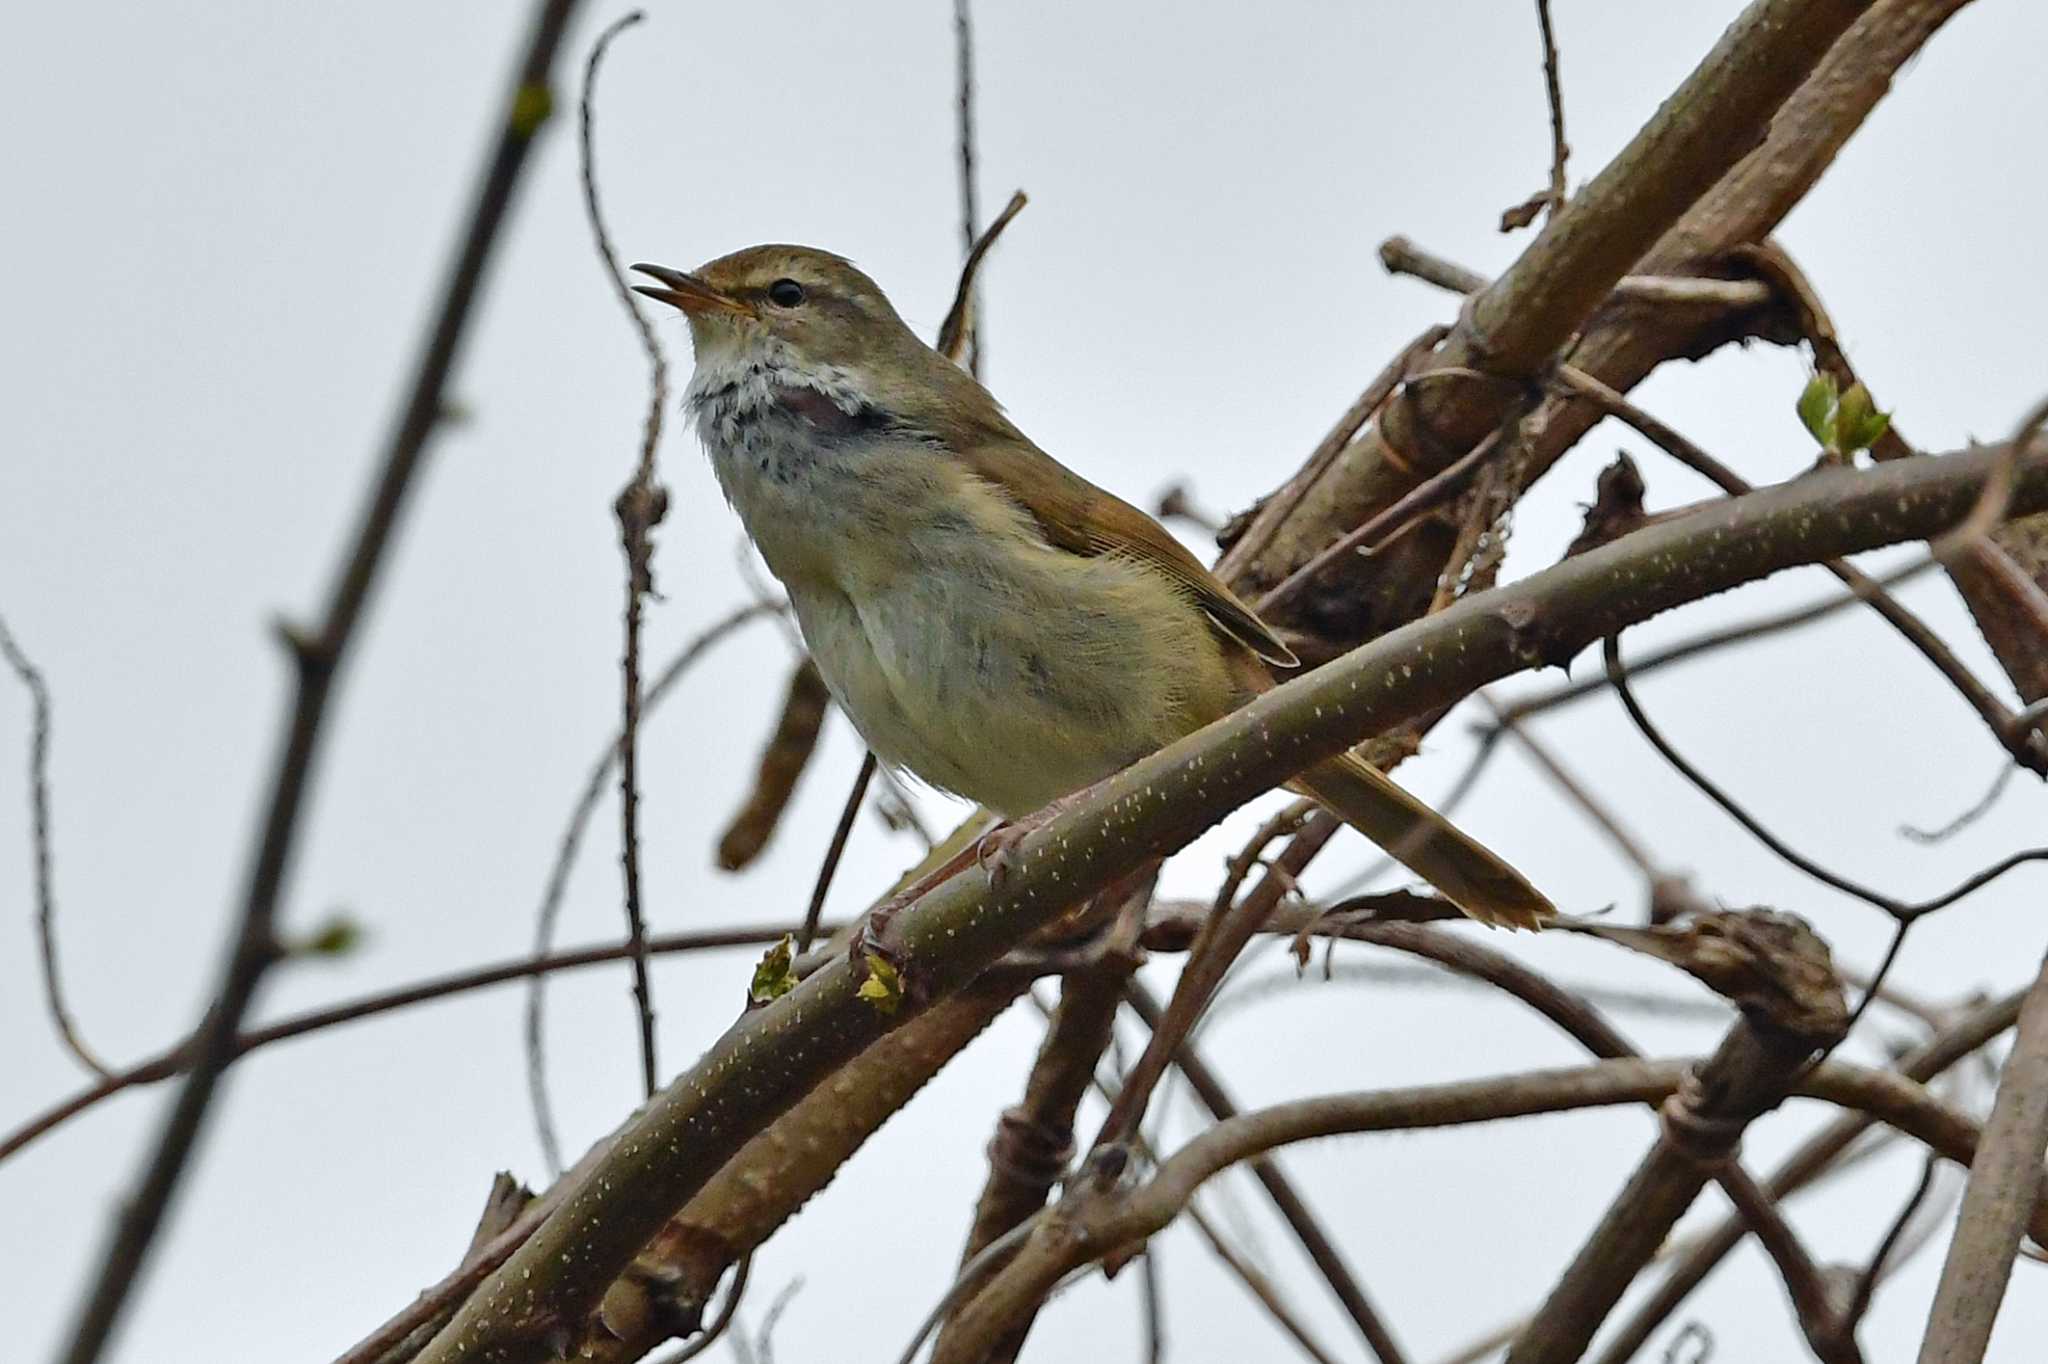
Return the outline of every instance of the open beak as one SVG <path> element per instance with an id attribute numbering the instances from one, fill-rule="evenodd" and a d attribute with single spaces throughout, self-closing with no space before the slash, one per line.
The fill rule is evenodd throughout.
<path id="1" fill-rule="evenodd" d="M 675 307 L 692 316 L 709 316 L 721 313 L 749 317 L 758 316 L 751 305 L 730 296 L 688 273 L 657 265 L 641 263 L 631 266 L 632 270 L 648 275 L 659 281 L 661 287 L 638 284 L 631 286 L 638 293 Z"/>

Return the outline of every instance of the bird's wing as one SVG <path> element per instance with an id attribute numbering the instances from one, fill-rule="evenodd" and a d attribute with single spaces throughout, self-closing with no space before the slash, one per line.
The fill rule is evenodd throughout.
<path id="1" fill-rule="evenodd" d="M 971 441 L 959 447 L 969 471 L 1001 490 L 1034 518 L 1050 544 L 1081 556 L 1115 555 L 1139 562 L 1165 575 L 1191 597 L 1221 631 L 1266 662 L 1291 669 L 1299 660 L 1263 621 L 1160 524 L 1144 512 L 1082 478 L 1027 441 L 1015 436 L 1009 439 Z"/>

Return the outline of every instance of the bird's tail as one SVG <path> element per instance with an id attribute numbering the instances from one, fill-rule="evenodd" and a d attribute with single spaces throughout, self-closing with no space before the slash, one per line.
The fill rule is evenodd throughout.
<path id="1" fill-rule="evenodd" d="M 1291 785 L 1320 800 L 1401 863 L 1420 875 L 1473 919 L 1492 926 L 1537 929 L 1556 916 L 1555 907 L 1514 868 L 1356 754 L 1346 754 L 1303 772 Z"/>

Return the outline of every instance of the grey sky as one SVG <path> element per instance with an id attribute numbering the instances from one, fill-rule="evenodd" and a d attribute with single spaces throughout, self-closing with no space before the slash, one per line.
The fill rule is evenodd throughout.
<path id="1" fill-rule="evenodd" d="M 0 307 L 0 609 L 55 688 L 58 887 L 71 995 L 89 1039 L 115 1059 L 154 1051 L 190 1025 L 210 987 L 286 688 L 268 620 L 311 611 L 351 519 L 461 209 L 525 11 L 523 4 L 25 6 L 0 53 L 0 134 L 8 185 Z M 1454 304 L 1377 268 L 1375 246 L 1393 232 L 1491 272 L 1527 242 L 1495 233 L 1498 211 L 1544 183 L 1548 151 L 1533 18 L 1526 4 L 984 5 L 979 25 L 982 203 L 1033 196 L 987 271 L 989 381 L 1021 426 L 1058 457 L 1137 501 L 1184 477 L 1206 506 L 1234 510 L 1286 474 L 1389 353 Z M 619 564 L 608 507 L 632 461 L 644 397 L 643 365 L 587 246 L 567 118 L 550 131 L 521 199 L 456 389 L 474 417 L 437 445 L 338 709 L 288 907 L 293 926 L 345 907 L 372 931 L 353 960 L 277 972 L 263 1015 L 526 950 L 536 896 L 569 802 L 615 719 Z M 453 1264 L 496 1168 L 543 1180 L 521 1077 L 517 990 L 499 990 L 272 1050 L 239 1067 L 115 1355 L 136 1364 L 329 1358 Z M 685 266 L 756 240 L 808 241 L 860 261 L 927 335 L 945 307 L 958 258 L 948 6 L 662 5 L 613 52 L 600 112 L 601 163 L 621 254 Z M 2043 390 L 2040 130 L 2048 125 L 2048 9 L 1984 0 L 1934 41 L 1782 235 L 1827 297 L 1861 372 L 1924 447 L 2001 434 Z M 1931 851 L 1895 837 L 1899 822 L 1938 823 L 1977 798 L 2001 754 L 1940 681 L 1873 619 L 1845 614 L 1790 641 L 1725 655 L 1643 688 L 1674 737 L 1817 857 L 1907 894 L 1931 891 L 2041 834 L 2048 801 L 2026 780 L 1968 834 Z M 1638 1112 L 1317 1146 L 1288 1154 L 1402 1336 L 1426 1358 L 1535 1303 L 1654 1130 Z M 949 1279 L 995 1114 L 1015 1097 L 1039 1027 L 1018 1009 L 937 1080 L 758 1260 L 750 1321 L 794 1274 L 806 1279 L 776 1334 L 782 1358 L 891 1359 Z M 647 731 L 648 881 L 658 929 L 783 918 L 798 909 L 859 750 L 837 722 L 768 861 L 737 880 L 710 871 L 709 852 L 781 695 L 789 649 L 762 625 L 715 655 Z M 1460 994 L 1326 986 L 1232 1015 L 1209 1035 L 1214 1058 L 1247 1102 L 1571 1061 L 1570 1045 L 1504 1004 Z M 0 1167 L 0 1276 L 16 1353 L 52 1351 L 167 1090 L 100 1109 Z M 1805 913 L 1853 964 L 1875 961 L 1883 922 L 1777 864 L 1660 765 L 1607 702 L 1542 725 L 1664 858 L 1718 899 Z M 1646 118 L 1740 7 L 1559 0 L 1573 183 L 1590 176 Z M 1805 373 L 1796 354 L 1759 349 L 1656 375 L 1642 400 L 1755 480 L 1784 477 L 1809 457 L 1790 407 Z M 1635 874 L 1512 753 L 1461 818 L 1572 909 L 1640 905 Z M 10 774 L 0 808 L 0 1123 L 72 1091 L 80 1075 L 47 1034 L 33 967 L 25 804 Z M 663 450 L 674 510 L 660 534 L 649 654 L 658 660 L 742 598 L 734 520 L 680 429 Z M 596 970 L 558 982 L 550 1049 L 569 1148 L 607 1131 L 639 1094 L 624 973 Z M 2014 986 L 2041 958 L 2041 874 L 2024 872 L 1917 931 L 1900 977 L 1928 994 Z M 1182 1227 L 1162 1241 L 1175 1360 L 1272 1358 L 1279 1338 Z M 1730 1360 L 1798 1357 L 1781 1294 L 1761 1256 L 1745 1250 L 1692 1305 Z M 658 967 L 664 1070 L 684 1067 L 737 1006 L 750 957 L 731 953 Z M 1864 1256 L 1918 1170 L 1902 1151 L 1794 1213 L 1823 1259 Z M 1621 432 L 1587 440 L 1518 514 L 1510 573 L 1553 561 Z M 1077 1286 L 1037 1326 L 1036 1357 L 1136 1350 L 1133 1278 Z M 1872 1364 L 1911 1358 L 1940 1255 L 1934 1247 L 1883 1293 L 1863 1335 Z M 570 889 L 564 940 L 604 941 L 620 931 L 610 806 Z M 1349 1330 L 1255 1200 L 1238 1191 L 1257 1248 L 1326 1339 L 1356 1358 Z M 1811 571 L 1709 603 L 1631 635 L 1631 648 L 1832 588 Z M 1543 941 L 1512 948 L 1572 976 L 1672 986 L 1609 948 Z M 911 849 L 862 821 L 834 900 L 842 910 L 905 864 Z M 2022 1265 L 1992 1355 L 2018 1361 L 2048 1330 L 2042 1270 Z M 2003 681 L 1945 585 L 1925 579 L 1906 593 L 1984 675 Z M 1402 779 L 1441 791 L 1470 742 L 1456 718 Z M 0 774 L 22 770 L 27 705 L 0 680 Z M 1703 1049 L 1712 1028 L 1621 1020 L 1650 1052 Z M 1746 1150 L 1763 1163 L 1817 1117 L 1796 1107 L 1756 1128 Z M 1206 883 L 1238 818 L 1182 860 L 1176 883 Z M 1656 503 L 1707 491 L 1645 456 Z M 566 112 L 584 45 L 614 8 L 589 12 L 560 88 Z M 1349 845 L 1325 879 L 1368 858 Z"/>

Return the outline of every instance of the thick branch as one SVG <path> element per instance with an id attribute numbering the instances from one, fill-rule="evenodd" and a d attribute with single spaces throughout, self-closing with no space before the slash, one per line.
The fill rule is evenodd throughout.
<path id="1" fill-rule="evenodd" d="M 1894 75 L 1967 0 L 1877 0 L 1771 121 L 1766 140 L 1692 207 L 1639 262 L 1624 262 L 1622 268 L 1678 278 L 1711 272 L 1730 247 L 1761 241 L 1812 187 L 1889 88 Z M 1234 551 L 1223 561 L 1233 586 L 1252 597 L 1275 585 L 1329 543 L 1401 497 L 1417 480 L 1376 428 L 1345 446 L 1301 498 L 1284 528 L 1269 530 L 1247 554 Z M 1449 536 L 1427 526 L 1379 556 L 1330 570 L 1320 588 L 1280 615 L 1278 623 L 1327 641 L 1324 645 L 1291 634 L 1298 650 L 1321 658 L 1412 617 L 1426 604 L 1443 564 Z M 1568 325 L 1584 329 L 1568 358 L 1624 392 L 1667 359 L 1701 355 L 1764 324 L 1767 310 L 1645 308 L 1620 300 Z M 1523 429 L 1524 487 L 1574 445 L 1599 417 L 1581 405 L 1555 400 L 1542 404 Z M 1468 420 L 1485 429 L 1514 397 L 1505 386 L 1449 381 L 1434 386 L 1474 408 Z M 1594 206 L 1589 186 L 1531 248 L 1531 253 Z M 1637 174 L 1656 175 L 1657 167 L 1636 164 Z"/>
<path id="2" fill-rule="evenodd" d="M 1570 657 L 1586 644 L 1677 605 L 1797 565 L 1937 534 L 1965 517 L 1999 454 L 1989 450 L 1855 471 L 1828 471 L 1636 532 L 1515 584 L 1471 597 L 1273 690 L 1234 714 L 1134 765 L 1045 823 L 1018 845 L 997 888 L 977 871 L 955 877 L 903 912 L 894 923 L 911 998 L 936 999 L 956 989 L 1083 894 L 1182 846 L 1225 813 L 1317 761 L 1522 668 Z M 886 1014 L 858 995 L 866 971 L 843 960 L 824 967 L 775 1004 L 748 1014 L 638 1117 L 610 1155 L 420 1357 L 423 1364 L 539 1360 L 549 1332 L 577 1320 L 652 1234 L 744 1143 L 909 1013 Z M 2018 460 L 2012 507 L 2021 515 L 2048 505 L 2048 453 Z"/>
<path id="3" fill-rule="evenodd" d="M 1418 1087 L 1322 1096 L 1273 1106 L 1213 1125 L 1161 1165 L 1152 1179 L 1132 1191 L 1080 1186 L 1038 1223 L 1028 1244 L 956 1318 L 961 1325 L 956 1353 L 933 1358 L 933 1364 L 968 1364 L 979 1357 L 974 1351 L 1070 1272 L 1150 1237 L 1170 1224 L 1205 1181 L 1232 1165 L 1293 1142 L 1339 1135 L 1460 1125 L 1586 1108 L 1667 1101 L 1704 1062 L 1619 1058 L 1588 1065 Z M 1975 1124 L 1918 1086 L 1887 1073 L 1838 1062 L 1827 1062 L 1804 1073 L 1790 1092 L 1872 1112 L 1956 1163 L 1969 1163 L 1980 1144 Z M 2048 1224 L 2048 1206 L 2035 1206 L 2035 1225 Z"/>
<path id="4" fill-rule="evenodd" d="M 1717 1053 L 1692 1075 L 1697 1090 L 1668 1103 L 1659 1138 L 1508 1355 L 1508 1364 L 1569 1364 L 1582 1356 L 1594 1333 L 1722 1162 L 1730 1159 L 1746 1123 L 1778 1103 L 1822 1039 L 1758 1025 L 1745 1017 L 1729 1032 Z"/>
<path id="5" fill-rule="evenodd" d="M 1974 1162 L 1919 1354 L 1920 1364 L 1983 1358 L 2005 1292 L 2021 1236 L 2043 1188 L 2043 1148 L 2048 1145 L 2048 963 L 2021 1008 L 2014 1044 L 2002 1071 L 1996 1099 L 1980 1145 L 1980 1158 Z"/>

